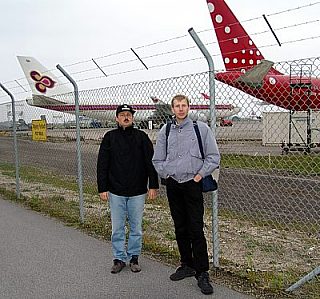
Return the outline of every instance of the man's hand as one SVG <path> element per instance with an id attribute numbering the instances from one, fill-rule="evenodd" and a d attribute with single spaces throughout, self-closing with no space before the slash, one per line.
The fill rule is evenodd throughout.
<path id="1" fill-rule="evenodd" d="M 152 199 L 151 200 L 156 198 L 157 196 L 157 189 L 149 189 L 148 192 L 148 199 Z"/>
<path id="2" fill-rule="evenodd" d="M 199 174 L 197 174 L 193 179 L 194 181 L 198 183 L 202 178 L 203 177 Z"/>
<path id="3" fill-rule="evenodd" d="M 103 201 L 107 201 L 109 199 L 108 196 L 108 192 L 101 192 L 100 194 L 99 192 L 100 199 Z"/>

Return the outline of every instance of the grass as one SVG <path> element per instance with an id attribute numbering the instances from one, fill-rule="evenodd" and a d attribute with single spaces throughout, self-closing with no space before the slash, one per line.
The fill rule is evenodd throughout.
<path id="1" fill-rule="evenodd" d="M 219 217 L 234 219 L 239 219 L 239 221 L 243 221 L 242 220 L 254 223 L 255 226 L 263 227 L 267 227 L 273 229 L 284 231 L 299 231 L 306 232 L 309 234 L 317 234 L 320 229 L 320 223 L 319 225 L 313 222 L 311 227 L 307 222 L 303 222 L 292 220 L 289 221 L 285 220 L 282 222 L 270 220 L 261 219 L 261 214 L 253 214 L 249 215 L 244 213 L 240 211 L 235 212 L 225 208 L 219 208 Z"/>
<path id="2" fill-rule="evenodd" d="M 231 168 L 248 169 L 271 170 L 269 169 L 278 170 L 284 170 L 295 174 L 308 175 L 320 175 L 320 156 L 312 154 L 308 155 L 294 155 L 270 156 L 254 156 L 234 154 L 223 154 L 221 162 L 221 168 Z"/>
<path id="3" fill-rule="evenodd" d="M 254 251 L 258 248 L 260 251 L 272 252 L 281 256 L 282 248 L 275 244 L 263 244 L 256 240 L 250 236 L 245 236 L 245 246 L 247 254 L 247 261 L 245 267 L 240 267 L 229 260 L 220 259 L 221 268 L 216 271 L 221 275 L 228 278 L 230 271 L 225 269 L 230 269 L 230 265 L 234 270 L 232 276 L 233 281 L 228 281 L 228 284 L 239 285 L 244 285 L 264 294 L 273 294 L 275 298 L 286 298 L 280 296 L 288 296 L 282 292 L 286 287 L 301 278 L 303 274 L 297 269 L 289 269 L 280 272 L 272 271 L 260 271 L 256 269 L 253 258 Z M 18 200 L 13 192 L 0 187 L 0 193 L 6 198 L 10 200 L 16 201 L 34 210 L 58 219 L 62 221 L 67 225 L 80 229 L 91 235 L 101 239 L 110 239 L 111 231 L 111 223 L 97 215 L 91 213 L 86 215 L 85 223 L 81 224 L 79 214 L 79 206 L 77 202 L 67 200 L 64 196 L 54 196 L 38 197 L 34 196 L 30 198 L 22 196 Z M 153 257 L 160 261 L 174 265 L 178 264 L 179 260 L 179 254 L 176 248 L 170 247 L 159 240 L 156 233 L 162 234 L 165 240 L 174 241 L 175 237 L 173 232 L 171 223 L 163 222 L 158 224 L 157 232 L 148 230 L 156 220 L 150 219 L 144 219 L 143 224 L 145 233 L 143 238 L 143 251 Z M 23 180 L 36 183 L 39 182 L 73 191 L 77 191 L 77 185 L 74 178 L 70 177 L 62 177 L 57 174 L 36 168 L 24 166 L 20 168 L 20 176 Z M 309 284 L 307 284 L 300 289 L 304 296 L 300 298 L 317 298 L 312 295 L 320 293 L 319 280 L 317 277 Z M 155 213 L 162 213 L 162 209 L 168 209 L 168 204 L 166 198 L 159 198 L 151 202 L 147 201 L 151 206 Z M 0 163 L 0 169 L 2 174 L 15 178 L 15 173 L 14 166 L 6 163 Z M 219 217 L 226 219 L 238 219 L 244 220 L 244 216 L 224 210 L 219 210 Z M 97 195 L 96 187 L 92 184 L 85 184 L 84 189 L 88 194 Z M 257 223 L 264 227 L 269 226 L 274 227 L 274 222 L 270 223 L 255 218 L 253 223 Z M 279 160 L 278 167 L 282 167 L 289 161 L 295 161 L 294 157 L 288 155 L 289 159 Z M 248 157 L 246 166 L 250 165 L 252 159 Z M 239 159 L 234 158 L 238 163 L 239 168 L 240 166 Z M 108 218 L 107 212 L 103 217 Z M 250 222 L 254 219 L 245 219 Z M 297 172 L 300 167 L 296 167 Z M 261 157 L 252 157 L 257 158 L 261 159 Z"/>

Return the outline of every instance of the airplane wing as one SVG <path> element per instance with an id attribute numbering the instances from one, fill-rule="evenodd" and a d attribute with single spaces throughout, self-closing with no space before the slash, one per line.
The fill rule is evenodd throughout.
<path id="1" fill-rule="evenodd" d="M 236 80 L 237 82 L 244 83 L 251 86 L 252 87 L 259 88 L 262 86 L 264 78 L 268 72 L 269 72 L 272 67 L 274 63 L 272 61 L 266 60 L 262 60 L 259 64 L 247 71 Z"/>

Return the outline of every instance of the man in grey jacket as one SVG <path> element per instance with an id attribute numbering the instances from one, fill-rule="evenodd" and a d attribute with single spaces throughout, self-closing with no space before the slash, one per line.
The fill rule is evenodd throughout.
<path id="1" fill-rule="evenodd" d="M 200 151 L 197 137 L 194 128 L 193 121 L 188 117 L 189 109 L 189 99 L 183 95 L 177 95 L 171 100 L 172 111 L 175 116 L 172 123 L 169 123 L 161 129 L 158 136 L 152 161 L 160 177 L 166 179 L 166 189 L 172 218 L 174 222 L 176 238 L 181 259 L 181 265 L 170 277 L 171 280 L 176 281 L 192 276 L 197 278 L 199 287 L 204 294 L 210 294 L 214 292 L 211 284 L 210 284 L 208 272 L 209 268 L 209 262 L 206 241 L 203 230 L 203 220 L 204 210 L 202 188 L 201 182 L 202 178 L 212 173 L 214 169 L 219 168 L 220 156 L 215 138 L 210 128 L 204 122 L 197 122 L 202 140 L 204 156 L 203 161 Z M 166 126 L 171 125 L 169 136 L 166 136 Z"/>

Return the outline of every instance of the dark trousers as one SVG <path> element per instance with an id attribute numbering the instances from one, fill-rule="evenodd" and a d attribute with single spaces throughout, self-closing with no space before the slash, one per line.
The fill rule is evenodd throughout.
<path id="1" fill-rule="evenodd" d="M 201 189 L 201 183 L 197 183 L 192 180 L 184 183 L 179 183 L 173 179 L 169 178 L 166 185 L 169 204 L 172 217 L 174 222 L 176 238 L 181 258 L 181 263 L 192 267 L 199 273 L 209 270 L 209 262 L 208 258 L 207 245 L 203 230 L 203 218 L 204 212 L 203 197 Z"/>

